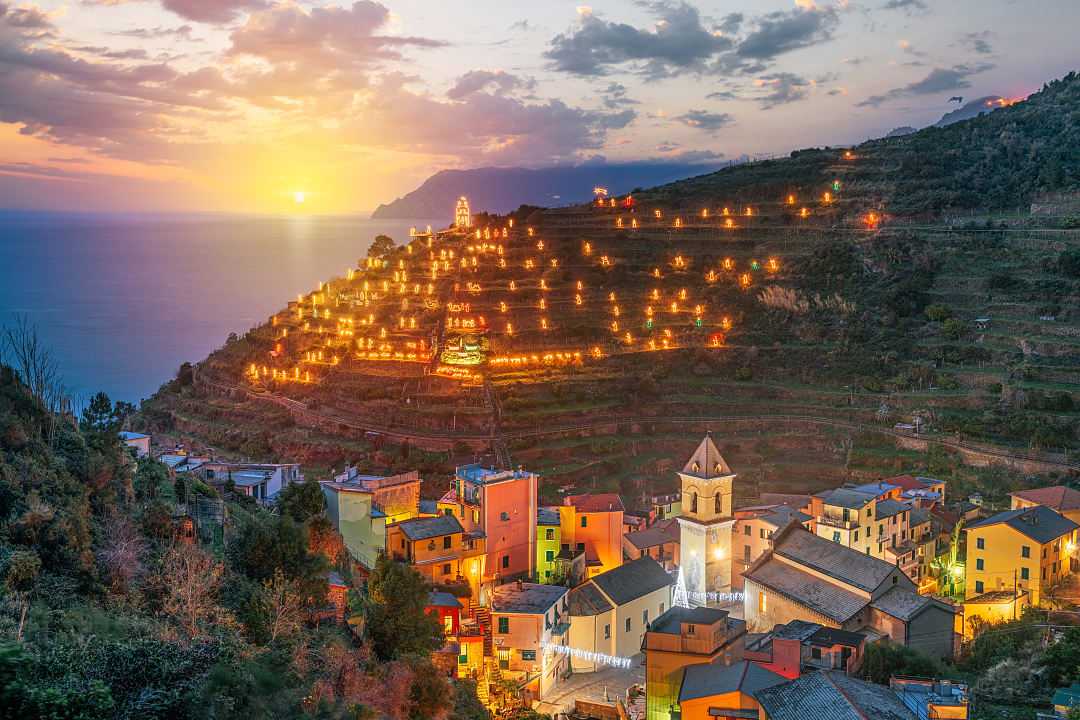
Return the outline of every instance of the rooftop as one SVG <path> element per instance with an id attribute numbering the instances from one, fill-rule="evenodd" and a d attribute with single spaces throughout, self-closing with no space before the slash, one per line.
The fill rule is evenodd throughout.
<path id="1" fill-rule="evenodd" d="M 455 471 L 456 476 L 475 484 L 484 484 L 528 477 L 532 474 L 522 469 L 514 470 L 499 470 L 492 467 L 479 464 L 471 464 L 457 467 Z"/>
<path id="2" fill-rule="evenodd" d="M 826 505 L 835 506 L 851 509 L 860 509 L 874 500 L 875 495 L 858 491 L 850 488 L 837 488 L 816 494 Z"/>
<path id="3" fill-rule="evenodd" d="M 497 586 L 492 590 L 491 605 L 493 611 L 499 613 L 538 614 L 544 613 L 554 605 L 568 592 L 567 588 L 561 586 L 532 583 L 522 583 L 512 582 Z"/>
<path id="4" fill-rule="evenodd" d="M 147 439 L 151 437 L 146 434 L 136 432 L 126 431 L 120 431 L 119 435 L 122 440 L 128 440 Z"/>
<path id="5" fill-rule="evenodd" d="M 853 678 L 839 671 L 819 671 L 805 674 L 794 680 L 762 689 L 756 693 L 756 698 L 771 720 L 917 720 L 915 716 L 889 688 Z"/>
<path id="6" fill-rule="evenodd" d="M 797 602 L 829 619 L 842 623 L 854 616 L 868 604 L 868 600 L 862 596 L 810 573 L 804 572 L 770 557 L 767 561 L 752 567 L 744 574 L 745 578 Z"/>
<path id="7" fill-rule="evenodd" d="M 464 532 L 463 528 L 458 520 L 452 515 L 443 514 L 433 517 L 426 517 L 414 518 L 402 521 L 397 526 L 408 539 L 415 541 Z"/>
<path id="8" fill-rule="evenodd" d="M 807 642 L 812 645 L 830 647 L 834 645 L 844 645 L 854 647 L 858 647 L 864 643 L 866 639 L 864 635 L 858 633 L 835 628 L 821 627 L 807 638 Z"/>
<path id="9" fill-rule="evenodd" d="M 850 489 L 863 493 L 877 496 L 901 488 L 901 486 L 882 480 L 877 482 L 849 486 Z"/>
<path id="10" fill-rule="evenodd" d="M 729 611 L 706 607 L 686 608 L 676 606 L 670 608 L 651 623 L 648 629 L 652 632 L 674 635 L 681 635 L 681 625 L 685 623 L 697 625 L 711 625 L 729 618 Z"/>
<path id="11" fill-rule="evenodd" d="M 680 539 L 677 526 L 675 528 L 675 532 L 672 532 L 670 524 L 663 527 L 658 525 L 647 529 L 628 533 L 624 536 L 626 540 L 639 550 L 643 550 L 669 543 L 679 543 Z"/>
<path id="12" fill-rule="evenodd" d="M 752 696 L 760 690 L 786 682 L 786 678 L 753 662 L 744 660 L 728 665 L 717 663 L 710 663 L 690 665 L 685 670 L 679 694 L 680 702 L 738 691 Z"/>
<path id="13" fill-rule="evenodd" d="M 1016 598 L 1021 597 L 1026 594 L 1023 590 L 1015 592 L 1010 589 L 1008 590 L 998 590 L 990 591 L 968 598 L 963 601 L 966 604 L 991 604 L 1010 603 Z"/>
<path id="14" fill-rule="evenodd" d="M 873 591 L 893 572 L 894 566 L 888 563 L 813 534 L 798 525 L 789 526 L 774 539 L 774 554 L 790 559 L 862 590 Z"/>
<path id="15" fill-rule="evenodd" d="M 579 512 L 624 512 L 625 510 L 621 497 L 615 493 L 602 493 L 600 494 L 591 494 L 571 495 L 564 497 L 563 505 L 575 507 Z"/>
<path id="16" fill-rule="evenodd" d="M 458 598 L 450 593 L 442 591 L 430 591 L 427 604 L 428 607 L 438 607 L 461 608 L 462 604 Z"/>
<path id="17" fill-rule="evenodd" d="M 594 583 L 615 605 L 623 605 L 662 588 L 671 586 L 674 580 L 655 559 L 645 556 L 595 576 L 589 582 Z"/>
<path id="18" fill-rule="evenodd" d="M 537 526 L 560 526 L 560 519 L 558 511 L 556 509 L 545 507 L 539 507 L 537 513 Z"/>
<path id="19" fill-rule="evenodd" d="M 607 600 L 597 587 L 589 581 L 572 589 L 569 594 L 568 601 L 569 613 L 573 616 L 593 616 L 612 610 L 614 606 Z"/>
<path id="20" fill-rule="evenodd" d="M 1075 510 L 1080 509 L 1080 491 L 1064 486 L 1055 486 L 1026 490 L 1010 493 L 1011 496 L 1033 503 L 1046 506 L 1059 511 Z"/>
<path id="21" fill-rule="evenodd" d="M 875 519 L 880 520 L 888 518 L 901 513 L 911 508 L 910 504 L 891 499 L 885 499 L 877 502 L 875 510 Z"/>
<path id="22" fill-rule="evenodd" d="M 871 603 L 871 606 L 901 620 L 908 621 L 929 607 L 936 606 L 954 613 L 953 607 L 941 601 L 928 596 L 920 595 L 912 590 L 896 586 L 888 590 Z"/>
<path id="23" fill-rule="evenodd" d="M 704 479 L 734 474 L 712 440 L 711 434 L 707 434 L 703 439 L 682 470 L 682 474 Z"/>
<path id="24" fill-rule="evenodd" d="M 1040 544 L 1048 543 L 1080 528 L 1077 524 L 1059 514 L 1050 508 L 1042 505 L 1031 507 L 1005 511 L 984 519 L 973 522 L 966 527 L 968 531 L 1000 524 L 1005 524 Z"/>

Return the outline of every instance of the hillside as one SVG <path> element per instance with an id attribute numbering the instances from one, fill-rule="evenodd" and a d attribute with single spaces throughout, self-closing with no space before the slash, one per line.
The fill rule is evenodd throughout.
<path id="1" fill-rule="evenodd" d="M 1080 79 L 1071 74 L 1021 103 L 967 121 L 845 149 L 810 149 L 657 187 L 613 202 L 483 219 L 481 227 L 419 235 L 293 301 L 257 330 L 213 353 L 192 375 L 169 384 L 142 408 L 142 426 L 241 456 L 294 458 L 320 471 L 354 461 L 372 471 L 414 466 L 436 478 L 454 462 L 483 453 L 544 472 L 549 497 L 560 484 L 617 489 L 633 498 L 671 486 L 670 464 L 692 449 L 697 434 L 711 428 L 742 478 L 739 494 L 794 488 L 817 489 L 845 479 L 918 469 L 951 479 L 960 490 L 977 486 L 992 496 L 1028 473 L 1074 474 L 1080 412 L 1080 235 L 1075 214 L 1080 158 L 1069 151 L 1080 143 Z M 922 434 L 893 429 L 917 420 Z M 424 491 L 438 493 L 437 478 Z M 1066 194 L 1044 203 L 1046 193 Z"/>
<path id="2" fill-rule="evenodd" d="M 612 193 L 621 194 L 635 189 L 678 180 L 712 170 L 717 164 L 702 164 L 655 162 L 566 166 L 534 169 L 522 168 L 488 168 L 440 171 L 428 179 L 417 189 L 396 200 L 379 206 L 371 216 L 376 219 L 442 218 L 460 195 L 469 196 L 474 210 L 496 213 L 506 213 L 522 205 L 553 206 L 584 202 L 592 197 L 594 186 L 606 186 Z"/>

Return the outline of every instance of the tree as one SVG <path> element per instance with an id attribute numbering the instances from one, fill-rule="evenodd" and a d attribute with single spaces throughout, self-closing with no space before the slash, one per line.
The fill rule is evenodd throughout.
<path id="1" fill-rule="evenodd" d="M 943 303 L 934 303 L 927 306 L 925 310 L 925 314 L 930 321 L 938 322 L 942 322 L 952 317 L 953 313 L 950 307 Z"/>
<path id="2" fill-rule="evenodd" d="M 411 566 L 395 562 L 383 554 L 377 561 L 368 583 L 369 592 L 366 613 L 367 618 L 366 627 L 375 655 L 384 661 L 407 655 L 428 655 L 444 643 L 443 628 L 436 618 L 425 612 L 430 588 L 426 580 Z"/>
<path id="3" fill-rule="evenodd" d="M 102 565 L 113 592 L 120 594 L 127 593 L 131 588 L 133 581 L 142 575 L 144 568 L 142 559 L 146 549 L 146 543 L 138 529 L 130 519 L 123 515 L 118 514 L 108 520 L 104 530 L 104 537 L 97 554 L 98 560 Z"/>
<path id="4" fill-rule="evenodd" d="M 163 564 L 162 580 L 165 588 L 163 611 L 181 627 L 190 639 L 196 639 L 204 634 L 208 625 L 223 618 L 223 612 L 217 603 L 217 595 L 222 580 L 223 566 L 207 553 L 195 546 L 175 546 L 166 553 Z"/>
<path id="5" fill-rule="evenodd" d="M 140 500 L 149 500 L 157 498 L 161 488 L 167 484 L 169 479 L 168 468 L 162 463 L 150 458 L 140 458 L 137 463 L 133 484 L 136 498 Z"/>
<path id="6" fill-rule="evenodd" d="M 393 239 L 386 235 L 382 234 L 377 234 L 368 251 L 368 256 L 374 258 L 379 258 L 384 257 L 389 254 L 395 249 L 395 245 Z"/>
<path id="7" fill-rule="evenodd" d="M 304 605 L 302 592 L 297 582 L 285 576 L 279 568 L 271 578 L 262 583 L 262 603 L 265 613 L 267 634 L 272 642 L 280 638 L 291 636 L 298 632 L 302 625 Z"/>
<path id="8" fill-rule="evenodd" d="M 325 502 L 321 487 L 317 482 L 305 482 L 288 484 L 278 495 L 277 504 L 282 516 L 289 517 L 298 523 L 302 523 L 322 514 Z"/>
<path id="9" fill-rule="evenodd" d="M 41 559 L 34 550 L 16 550 L 9 558 L 4 578 L 4 585 L 7 590 L 14 598 L 19 609 L 19 618 L 17 626 L 16 638 L 21 643 L 26 621 L 27 611 L 29 607 L 31 594 L 41 569 Z"/>
<path id="10" fill-rule="evenodd" d="M 924 677 L 934 677 L 940 674 L 938 663 L 931 658 L 911 648 L 886 640 L 868 645 L 860 672 L 863 679 L 880 684 L 888 684 L 891 677 L 895 675 L 906 675 Z"/>
<path id="11" fill-rule="evenodd" d="M 962 320 L 955 318 L 947 318 L 942 325 L 942 333 L 948 338 L 954 340 L 958 340 L 966 334 L 967 330 L 967 326 Z"/>
<path id="12" fill-rule="evenodd" d="M 84 433 L 102 435 L 115 434 L 119 432 L 121 424 L 111 400 L 105 392 L 99 392 L 92 396 L 91 400 L 83 411 L 80 426 Z"/>

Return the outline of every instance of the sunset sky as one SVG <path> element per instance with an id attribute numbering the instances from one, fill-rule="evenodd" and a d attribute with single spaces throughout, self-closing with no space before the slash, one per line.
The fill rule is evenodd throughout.
<path id="1" fill-rule="evenodd" d="M 668 158 L 705 160 L 864 140 L 903 125 L 926 126 L 954 107 L 950 96 L 1027 95 L 1045 82 L 1080 67 L 1080 3 L 1075 0 L 852 0 L 848 2 L 713 0 L 597 0 L 588 6 L 560 0 L 415 0 L 376 2 L 225 0 L 0 0 L 0 208 L 350 213 L 367 211 L 411 189 L 439 169 Z"/>

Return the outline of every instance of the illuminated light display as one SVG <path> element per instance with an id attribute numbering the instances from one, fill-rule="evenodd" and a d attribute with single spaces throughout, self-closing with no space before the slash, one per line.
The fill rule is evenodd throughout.
<path id="1" fill-rule="evenodd" d="M 654 288 L 651 292 L 650 297 L 653 300 L 659 300 L 660 296 L 659 289 Z"/>
<path id="2" fill-rule="evenodd" d="M 549 329 L 548 322 L 546 318 L 541 318 L 540 324 L 540 328 L 545 331 Z"/>
<path id="3" fill-rule="evenodd" d="M 561 365 L 576 364 L 582 362 L 582 352 L 574 350 L 565 350 L 563 351 L 551 351 L 539 353 L 497 356 L 490 358 L 490 365 L 499 366 Z"/>
<path id="4" fill-rule="evenodd" d="M 718 281 L 718 276 L 715 270 L 710 270 L 706 273 L 705 278 L 706 282 L 710 283 L 714 283 Z"/>
<path id="5" fill-rule="evenodd" d="M 733 220 L 731 218 L 727 218 L 724 223 L 724 227 L 728 229 L 731 229 L 735 227 Z"/>
<path id="6" fill-rule="evenodd" d="M 735 268 L 735 263 L 733 259 L 729 257 L 725 257 L 722 262 L 722 266 L 723 270 L 728 271 L 733 271 Z"/>
<path id="7" fill-rule="evenodd" d="M 481 376 L 465 368 L 440 365 L 435 369 L 435 374 L 443 377 L 468 382 L 480 382 Z"/>
<path id="8" fill-rule="evenodd" d="M 583 245 L 583 255 L 588 256 L 592 254 L 592 248 L 591 243 L 585 242 Z"/>
<path id="9" fill-rule="evenodd" d="M 538 307 L 541 311 L 546 309 L 546 302 L 544 298 L 541 298 L 539 302 Z"/>
<path id="10" fill-rule="evenodd" d="M 631 228 L 634 229 L 638 228 L 638 222 L 636 218 L 635 218 L 631 220 Z"/>
<path id="11" fill-rule="evenodd" d="M 612 332 L 617 333 L 619 332 L 619 324 L 617 320 L 613 320 L 611 324 L 611 328 Z"/>
<path id="12" fill-rule="evenodd" d="M 709 216 L 709 212 L 708 208 L 704 208 L 701 213 L 701 217 L 706 220 Z"/>
<path id="13" fill-rule="evenodd" d="M 630 332 L 626 332 L 623 339 L 624 341 L 627 345 L 631 345 L 633 342 L 633 337 Z"/>
<path id="14" fill-rule="evenodd" d="M 681 218 L 675 218 L 674 223 L 674 227 L 677 228 L 681 228 L 682 226 L 682 222 Z"/>
<path id="15" fill-rule="evenodd" d="M 832 202 L 832 192 L 825 192 L 822 197 L 823 204 L 828 204 Z"/>
<path id="16" fill-rule="evenodd" d="M 608 298 L 609 301 L 614 302 L 616 301 L 616 293 L 613 291 L 609 293 Z"/>
<path id="17" fill-rule="evenodd" d="M 767 260 L 766 267 L 769 272 L 775 272 L 779 271 L 780 267 L 779 262 L 776 257 L 771 257 Z"/>
<path id="18" fill-rule="evenodd" d="M 760 270 L 761 266 L 759 262 L 755 259 L 752 259 L 750 264 L 751 270 L 755 271 Z"/>
<path id="19" fill-rule="evenodd" d="M 862 222 L 867 228 L 872 230 L 878 227 L 881 219 L 879 215 L 873 212 L 869 212 L 863 217 Z"/>
<path id="20" fill-rule="evenodd" d="M 661 210 L 657 209 L 655 210 L 654 211 L 654 216 L 657 220 L 662 218 L 662 214 Z"/>
<path id="21" fill-rule="evenodd" d="M 544 291 L 548 291 L 550 289 L 549 288 L 546 283 L 546 280 L 542 278 L 539 285 L 540 290 Z"/>
<path id="22" fill-rule="evenodd" d="M 579 292 L 578 294 L 575 294 L 575 305 L 580 306 L 584 305 L 583 304 L 583 300 L 582 296 Z"/>
<path id="23" fill-rule="evenodd" d="M 746 206 L 745 212 L 744 214 L 748 217 L 753 216 L 753 208 L 748 206 L 747 208 Z"/>
<path id="24" fill-rule="evenodd" d="M 658 279 L 662 278 L 662 275 L 660 270 L 658 267 L 653 269 L 652 274 L 654 278 Z"/>
<path id="25" fill-rule="evenodd" d="M 787 204 L 790 205 L 794 205 L 796 201 L 795 195 L 791 194 L 790 193 L 787 197 Z"/>
<path id="26" fill-rule="evenodd" d="M 603 255 L 600 259 L 601 265 L 605 267 L 609 267 L 611 265 L 611 261 L 607 255 Z"/>
<path id="27" fill-rule="evenodd" d="M 686 262 L 681 254 L 675 257 L 673 261 L 673 265 L 677 268 L 681 269 L 686 267 Z"/>
<path id="28" fill-rule="evenodd" d="M 500 301 L 499 306 L 499 307 L 501 313 L 506 313 L 507 311 L 507 307 L 508 307 L 505 301 Z"/>
<path id="29" fill-rule="evenodd" d="M 849 160 L 853 160 L 855 156 L 850 150 L 846 150 L 843 155 L 844 159 Z"/>
<path id="30" fill-rule="evenodd" d="M 752 276 L 748 273 L 744 273 L 739 276 L 739 284 L 742 289 L 748 289 L 752 284 Z"/>
<path id="31" fill-rule="evenodd" d="M 732 321 L 728 316 L 724 316 L 721 321 L 721 327 L 726 331 L 730 330 L 732 326 Z"/>
<path id="32" fill-rule="evenodd" d="M 619 216 L 616 220 L 616 227 L 621 229 L 622 227 L 623 229 L 623 219 Z"/>
<path id="33" fill-rule="evenodd" d="M 514 332 L 513 326 L 512 323 L 507 322 L 505 330 L 506 334 L 512 336 Z"/>
<path id="34" fill-rule="evenodd" d="M 580 291 L 583 290 L 583 285 L 582 281 L 578 280 L 577 282 L 576 280 L 576 290 Z"/>
<path id="35" fill-rule="evenodd" d="M 544 248 L 544 242 L 541 240 L 539 240 L 536 245 L 538 250 L 542 251 Z"/>
<path id="36" fill-rule="evenodd" d="M 800 211 L 800 217 L 805 219 L 805 218 L 809 217 L 809 209 L 805 207 L 803 207 Z"/>
<path id="37" fill-rule="evenodd" d="M 553 268 L 557 268 L 558 266 L 558 262 L 557 258 L 551 258 L 550 263 L 551 267 Z"/>

